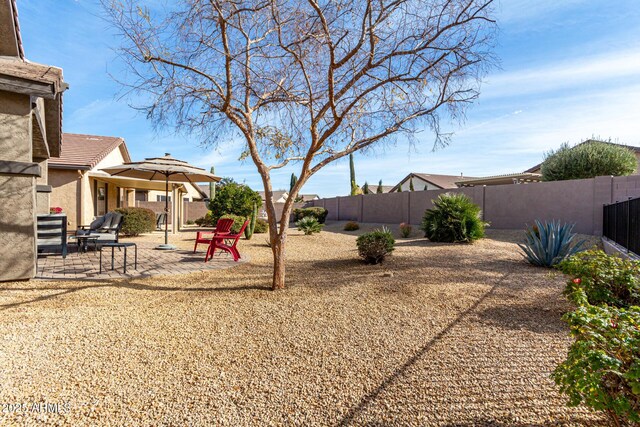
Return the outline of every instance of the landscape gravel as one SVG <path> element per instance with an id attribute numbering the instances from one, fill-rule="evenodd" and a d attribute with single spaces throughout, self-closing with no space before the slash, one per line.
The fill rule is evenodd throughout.
<path id="1" fill-rule="evenodd" d="M 606 425 L 603 417 L 583 407 L 569 408 L 549 376 L 565 355 L 571 338 L 560 316 L 572 308 L 561 294 L 566 279 L 556 272 L 524 263 L 516 244 L 523 232 L 491 230 L 486 238 L 472 245 L 436 244 L 415 235 L 397 240 L 396 251 L 381 265 L 367 266 L 356 257 L 355 236 L 372 228 L 366 225 L 356 232 L 343 232 L 339 222 L 310 237 L 293 230 L 288 238 L 287 290 L 270 292 L 271 260 L 264 233 L 240 244 L 240 250 L 252 260 L 232 269 L 146 279 L 89 282 L 39 281 L 0 283 L 0 425 L 94 425 L 191 426 L 334 425 L 473 426 Z M 185 249 L 193 245 L 194 232 L 183 232 L 173 240 Z M 160 239 L 157 234 L 140 239 Z"/>

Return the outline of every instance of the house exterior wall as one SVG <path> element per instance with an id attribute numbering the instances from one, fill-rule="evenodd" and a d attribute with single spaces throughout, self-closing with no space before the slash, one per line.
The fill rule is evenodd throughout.
<path id="1" fill-rule="evenodd" d="M 36 203 L 35 178 L 31 176 L 18 176 L 0 175 L 0 233 L 5 250 L 0 258 L 0 281 L 28 279 L 35 275 L 36 246 Z M 29 96 L 0 91 L 0 160 L 24 162 L 32 162 L 32 129 L 31 102 Z"/>
<path id="2" fill-rule="evenodd" d="M 84 225 L 77 223 L 79 203 L 80 200 L 78 190 L 80 178 L 78 171 L 74 170 L 58 169 L 50 169 L 48 174 L 49 184 L 52 188 L 51 197 L 51 207 L 61 207 L 67 216 L 67 230 L 75 230 L 78 225 Z"/>
<path id="3" fill-rule="evenodd" d="M 432 202 L 438 195 L 449 192 L 466 194 L 482 209 L 485 220 L 489 222 L 492 229 L 522 229 L 536 219 L 545 221 L 556 220 L 575 224 L 575 231 L 586 234 L 602 235 L 602 218 L 604 205 L 634 197 L 640 197 L 640 174 L 624 177 L 599 177 L 591 179 L 533 183 L 528 184 L 469 187 L 446 190 L 420 191 L 330 198 L 312 201 L 306 206 L 320 206 L 328 209 L 328 220 L 355 220 L 368 223 L 395 224 L 406 222 L 413 224 L 420 224 L 424 211 L 433 206 Z"/>

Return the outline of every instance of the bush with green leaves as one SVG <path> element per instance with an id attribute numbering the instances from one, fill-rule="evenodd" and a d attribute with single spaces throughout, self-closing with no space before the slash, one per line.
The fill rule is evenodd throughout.
<path id="1" fill-rule="evenodd" d="M 258 218 L 256 221 L 255 230 L 254 228 L 254 233 L 259 234 L 267 233 L 269 228 L 268 222 L 264 219 Z"/>
<path id="2" fill-rule="evenodd" d="M 151 210 L 146 208 L 134 207 L 130 207 L 126 208 L 119 208 L 115 210 L 123 215 L 120 233 L 126 236 L 137 236 L 141 234 L 153 232 L 156 228 L 156 214 Z"/>
<path id="3" fill-rule="evenodd" d="M 213 219 L 213 213 L 209 210 L 205 215 L 205 216 L 198 218 L 194 221 L 196 225 L 200 226 L 201 227 L 211 227 L 215 226 L 215 223 Z"/>
<path id="4" fill-rule="evenodd" d="M 254 209 L 254 204 L 261 207 L 262 201 L 261 196 L 255 191 L 245 185 L 233 182 L 229 182 L 224 185 L 216 189 L 216 195 L 214 199 L 209 202 L 209 209 L 211 212 L 211 220 L 214 225 L 220 217 L 228 214 L 242 216 L 246 218 L 250 216 Z"/>
<path id="5" fill-rule="evenodd" d="M 365 233 L 358 237 L 356 241 L 359 256 L 363 258 L 366 263 L 371 264 L 377 264 L 382 262 L 386 256 L 391 254 L 394 250 L 395 240 L 390 230 L 383 226 L 382 229 L 377 229 L 371 232 Z"/>
<path id="6" fill-rule="evenodd" d="M 328 210 L 322 207 L 312 207 L 308 208 L 297 208 L 293 210 L 293 219 L 295 223 L 305 217 L 312 216 L 316 218 L 320 224 L 324 224 L 326 220 L 328 214 Z"/>
<path id="7" fill-rule="evenodd" d="M 590 140 L 572 147 L 565 143 L 557 150 L 547 153 L 541 166 L 542 180 L 551 181 L 592 178 L 599 176 L 623 176 L 632 174 L 637 169 L 637 160 L 634 152 L 625 146 L 599 141 Z"/>
<path id="8" fill-rule="evenodd" d="M 322 229 L 325 226 L 319 222 L 314 216 L 308 216 L 304 217 L 295 223 L 299 231 L 303 231 L 305 235 L 311 235 L 314 233 L 319 233 Z"/>
<path id="9" fill-rule="evenodd" d="M 459 193 L 448 193 L 440 195 L 436 200 L 433 200 L 434 207 L 425 211 L 422 223 L 421 228 L 425 233 L 425 237 L 434 242 L 460 242 L 469 243 L 481 238 L 484 236 L 484 228 L 489 225 L 482 220 L 480 207 L 472 202 L 470 198 L 463 194 Z"/>
<path id="10" fill-rule="evenodd" d="M 358 223 L 354 221 L 349 221 L 343 226 L 344 231 L 355 231 L 359 229 L 360 227 Z"/>
<path id="11" fill-rule="evenodd" d="M 525 242 L 518 245 L 521 249 L 526 260 L 534 265 L 547 267 L 551 267 L 556 265 L 565 259 L 578 252 L 584 246 L 584 240 L 576 240 L 576 233 L 572 232 L 574 224 L 562 224 L 558 221 L 542 222 L 535 220 L 535 226 L 525 228 Z"/>
<path id="12" fill-rule="evenodd" d="M 235 215 L 231 214 L 226 214 L 220 217 L 223 218 L 229 218 L 234 220 L 233 224 L 230 231 L 233 235 L 234 234 L 240 233 L 239 232 L 247 218 L 244 216 Z"/>
<path id="13" fill-rule="evenodd" d="M 557 265 L 560 270 L 571 277 L 565 290 L 565 294 L 570 300 L 579 305 L 589 304 L 596 305 L 605 304 L 626 309 L 631 306 L 640 306 L 640 262 L 622 258 L 618 256 L 608 255 L 601 250 L 589 250 L 577 254 Z"/>
<path id="14" fill-rule="evenodd" d="M 402 222 L 399 226 L 400 233 L 403 238 L 408 238 L 410 235 L 412 231 L 412 226 L 409 224 Z"/>
<path id="15" fill-rule="evenodd" d="M 552 377 L 560 387 L 561 392 L 569 396 L 569 406 L 577 406 L 583 404 L 596 410 L 604 411 L 616 426 L 640 424 L 640 307 L 635 306 L 625 309 L 606 306 L 594 306 L 587 304 L 567 314 L 563 318 L 569 325 L 571 334 L 575 339 L 569 350 L 567 359 L 556 368 Z"/>

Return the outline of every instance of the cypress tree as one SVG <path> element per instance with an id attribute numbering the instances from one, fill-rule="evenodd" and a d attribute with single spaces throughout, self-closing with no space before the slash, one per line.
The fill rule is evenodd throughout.
<path id="1" fill-rule="evenodd" d="M 383 192 L 382 180 L 380 180 L 377 188 L 377 194 L 382 194 Z"/>
<path id="2" fill-rule="evenodd" d="M 368 183 L 365 180 L 365 183 L 363 187 L 363 194 L 370 194 Z"/>
<path id="3" fill-rule="evenodd" d="M 412 178 L 410 178 L 409 189 L 409 191 L 415 191 Z"/>

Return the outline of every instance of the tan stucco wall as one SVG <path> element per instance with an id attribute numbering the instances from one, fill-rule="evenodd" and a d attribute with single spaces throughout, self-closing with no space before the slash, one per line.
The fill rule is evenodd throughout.
<path id="1" fill-rule="evenodd" d="M 0 261 L 0 281 L 23 279 L 29 279 L 35 275 L 36 253 L 35 235 L 36 231 L 35 217 L 36 213 L 35 178 L 30 177 L 0 176 L 0 238 L 4 247 Z M 32 162 L 31 113 L 31 105 L 29 96 L 21 95 L 0 91 L 0 160 Z"/>
<path id="2" fill-rule="evenodd" d="M 50 201 L 52 207 L 61 207 L 67 216 L 68 222 L 67 226 L 68 230 L 73 230 L 77 227 L 78 201 L 78 172 L 74 170 L 50 169 L 48 175 L 49 179 L 49 183 L 52 187 L 52 191 Z"/>

